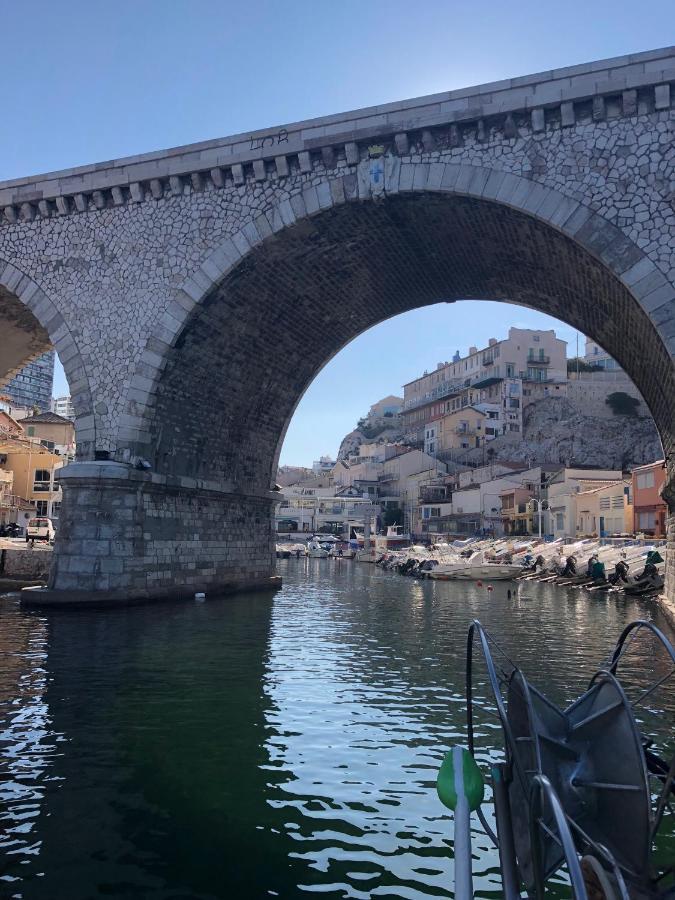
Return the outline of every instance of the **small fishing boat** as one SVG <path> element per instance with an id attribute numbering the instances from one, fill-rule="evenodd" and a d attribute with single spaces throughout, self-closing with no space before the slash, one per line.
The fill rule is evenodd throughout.
<path id="1" fill-rule="evenodd" d="M 327 545 L 319 543 L 319 540 L 314 539 L 307 544 L 307 555 L 311 558 L 328 558 L 331 554 L 331 550 Z"/>
<path id="2" fill-rule="evenodd" d="M 458 560 L 453 562 L 439 563 L 429 574 L 432 579 L 439 580 L 512 580 L 522 573 L 522 564 L 493 561 L 487 558 L 483 551 L 477 551 L 467 558 Z"/>

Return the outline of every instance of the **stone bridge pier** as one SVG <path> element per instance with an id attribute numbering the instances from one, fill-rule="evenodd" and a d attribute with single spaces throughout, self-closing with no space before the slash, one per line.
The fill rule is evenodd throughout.
<path id="1" fill-rule="evenodd" d="M 31 596 L 32 602 L 121 601 L 276 584 L 272 522 L 276 466 L 285 431 L 302 394 L 323 365 L 356 335 L 390 317 L 433 302 L 484 299 L 527 305 L 562 319 L 589 335 L 617 359 L 635 382 L 653 413 L 672 472 L 675 398 L 675 109 L 675 50 L 670 48 L 298 123 L 286 127 L 0 184 L 0 376 L 2 382 L 31 357 L 54 345 L 65 367 L 77 414 L 78 461 L 61 471 L 64 498 L 49 589 Z M 675 561 L 669 550 L 668 593 L 675 597 Z M 672 540 L 675 545 L 675 500 L 668 491 Z"/>

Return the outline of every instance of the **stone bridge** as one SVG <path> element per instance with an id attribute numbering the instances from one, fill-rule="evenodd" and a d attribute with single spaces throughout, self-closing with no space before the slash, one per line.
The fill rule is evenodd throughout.
<path id="1" fill-rule="evenodd" d="M 275 568 L 271 515 L 277 459 L 286 428 L 300 397 L 322 366 L 354 336 L 389 317 L 426 304 L 472 297 L 523 304 L 565 320 L 597 341 L 625 367 L 647 401 L 661 435 L 672 479 L 675 394 L 675 47 L 342 114 L 247 134 L 0 184 L 0 381 L 52 344 L 64 364 L 77 414 L 78 461 L 63 470 L 64 500 L 48 597 L 147 598 L 227 587 L 269 585 Z"/>

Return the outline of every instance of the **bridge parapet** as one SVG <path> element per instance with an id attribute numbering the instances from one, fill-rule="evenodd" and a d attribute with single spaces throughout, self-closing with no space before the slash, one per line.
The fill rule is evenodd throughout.
<path id="1" fill-rule="evenodd" d="M 480 143 L 496 135 L 503 140 L 514 140 L 524 133 L 540 134 L 577 125 L 646 114 L 671 109 L 675 79 L 675 46 L 552 71 L 296 123 L 235 136 L 22 179 L 0 182 L 0 223 L 10 224 L 118 207 L 211 188 L 230 188 L 338 167 L 354 167 L 363 159 L 388 153 L 405 156 L 410 153 L 461 147 L 468 132 Z"/>

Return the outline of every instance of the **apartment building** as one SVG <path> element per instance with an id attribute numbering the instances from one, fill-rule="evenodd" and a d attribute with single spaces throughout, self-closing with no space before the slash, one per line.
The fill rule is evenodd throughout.
<path id="1" fill-rule="evenodd" d="M 70 395 L 61 396 L 52 398 L 51 405 L 51 411 L 63 417 L 74 421 L 76 417 L 74 407 Z"/>
<path id="2" fill-rule="evenodd" d="M 596 535 L 600 537 L 615 536 L 633 533 L 632 478 L 626 478 L 578 492 L 576 500 L 578 522 L 577 527 L 577 536 Z"/>
<path id="3" fill-rule="evenodd" d="M 634 528 L 635 533 L 642 533 L 651 537 L 660 538 L 666 537 L 667 506 L 661 495 L 661 491 L 665 483 L 665 460 L 659 460 L 652 463 L 635 468 L 632 473 L 632 481 Z"/>
<path id="4" fill-rule="evenodd" d="M 546 495 L 549 507 L 546 519 L 546 532 L 557 537 L 575 537 L 577 533 L 579 494 L 597 488 L 606 487 L 622 480 L 621 470 L 562 467 L 547 480 Z"/>
<path id="5" fill-rule="evenodd" d="M 590 338 L 587 337 L 585 343 L 585 350 L 584 361 L 589 364 L 601 368 L 606 371 L 622 371 L 621 366 L 602 348 Z"/>
<path id="6" fill-rule="evenodd" d="M 3 393 L 17 405 L 29 408 L 36 406 L 43 412 L 51 410 L 51 402 L 54 376 L 55 352 L 51 350 L 26 365 L 3 389 Z"/>
<path id="7" fill-rule="evenodd" d="M 455 356 L 452 362 L 439 363 L 435 371 L 426 373 L 404 386 L 404 404 L 400 415 L 404 428 L 409 435 L 420 440 L 425 439 L 426 424 L 445 414 L 472 405 L 487 404 L 497 413 L 496 432 L 500 434 L 522 431 L 522 407 L 525 390 L 536 399 L 543 385 L 565 384 L 567 379 L 566 342 L 556 337 L 554 331 L 544 331 L 510 328 L 508 338 L 501 341 L 491 338 L 487 347 L 480 350 L 472 346 L 467 357 Z"/>
<path id="8" fill-rule="evenodd" d="M 39 441 L 43 446 L 59 455 L 65 456 L 72 459 L 75 455 L 75 428 L 72 420 L 52 412 L 46 412 L 18 420 L 28 439 Z"/>

